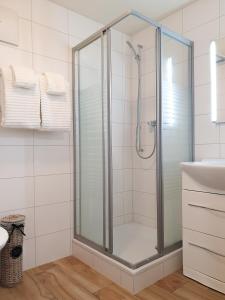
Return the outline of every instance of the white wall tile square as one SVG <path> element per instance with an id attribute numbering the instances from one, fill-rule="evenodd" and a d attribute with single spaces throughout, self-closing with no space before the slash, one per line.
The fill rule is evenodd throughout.
<path id="1" fill-rule="evenodd" d="M 195 89 L 195 115 L 207 114 L 209 115 L 211 111 L 210 94 L 210 85 L 208 84 L 204 85 L 196 86 Z"/>
<path id="2" fill-rule="evenodd" d="M 218 159 L 220 156 L 220 148 L 219 144 L 207 144 L 203 145 L 195 145 L 195 160 L 210 159 Z"/>
<path id="3" fill-rule="evenodd" d="M 31 29 L 32 25 L 31 21 L 23 20 L 25 19 L 20 19 L 19 22 L 19 48 L 23 50 L 31 52 L 32 50 L 32 34 Z"/>
<path id="4" fill-rule="evenodd" d="M 26 177 L 22 178 L 16 178 L 4 179 L 0 179 L 0 189 L 1 193 L 2 201 L 0 201 L 0 212 L 12 210 L 20 209 L 28 207 L 33 207 L 34 205 L 34 182 L 33 177 Z"/>
<path id="5" fill-rule="evenodd" d="M 44 235 L 51 233 L 52 233 L 70 228 L 70 206 L 69 202 L 65 202 L 63 203 L 59 203 L 50 205 L 40 206 L 36 207 L 35 212 L 35 217 L 36 223 L 35 227 L 36 233 L 37 236 Z"/>
<path id="6" fill-rule="evenodd" d="M 61 61 L 58 60 L 54 58 L 54 59 L 40 55 L 34 54 L 33 57 L 33 66 L 36 72 L 40 73 L 47 72 L 55 72 L 60 74 L 66 78 L 68 81 L 69 79 L 69 67 L 68 63 Z"/>
<path id="7" fill-rule="evenodd" d="M 219 17 L 219 1 L 221 0 L 212 0 L 214 1 L 208 0 L 197 0 L 199 1 L 195 1 L 191 4 L 183 9 L 183 31 L 185 32 L 189 30 L 202 24 L 206 23 Z"/>
<path id="8" fill-rule="evenodd" d="M 155 172 L 151 170 L 149 170 L 135 169 L 134 174 L 134 190 L 137 191 L 146 193 L 150 193 L 155 194 L 156 190 L 156 183 Z"/>
<path id="9" fill-rule="evenodd" d="M 75 12 L 69 11 L 69 34 L 75 36 L 75 37 L 84 39 L 86 38 L 96 31 L 102 27 L 100 24 L 83 16 L 76 14 Z"/>
<path id="10" fill-rule="evenodd" d="M 29 146 L 33 145 L 33 132 L 32 130 L 14 129 L 2 128 L 1 126 L 0 131 L 0 145 L 3 146 Z"/>
<path id="11" fill-rule="evenodd" d="M 150 193 L 138 192 L 134 192 L 133 195 L 133 210 L 134 214 L 136 214 L 144 216 L 148 218 L 155 218 L 156 220 L 156 195 L 148 194 Z"/>
<path id="12" fill-rule="evenodd" d="M 34 131 L 34 145 L 41 146 L 63 146 L 69 146 L 69 132 L 52 132 Z"/>
<path id="13" fill-rule="evenodd" d="M 210 144 L 210 143 L 214 144 L 219 143 L 219 126 L 216 124 L 211 122 L 210 115 L 200 115 L 195 117 L 195 143 L 198 144 Z"/>
<path id="14" fill-rule="evenodd" d="M 194 56 L 198 56 L 209 53 L 210 41 L 218 39 L 219 35 L 219 28 L 220 30 L 219 24 L 219 20 L 217 19 L 202 25 L 187 32 L 185 32 L 185 36 L 191 40 L 194 41 Z"/>
<path id="15" fill-rule="evenodd" d="M 176 11 L 178 12 L 173 13 L 167 17 L 162 20 L 163 25 L 169 28 L 175 32 L 180 33 L 182 33 L 183 25 L 183 21 L 182 10 Z"/>
<path id="16" fill-rule="evenodd" d="M 67 146 L 35 146 L 34 149 L 34 169 L 35 175 L 46 175 L 55 174 L 70 173 L 70 158 L 69 147 Z"/>
<path id="17" fill-rule="evenodd" d="M 114 29 L 112 29 L 111 32 L 111 42 L 112 50 L 115 51 L 122 53 L 124 52 L 124 48 L 123 45 L 124 47 L 123 43 L 124 41 L 123 37 L 124 39 L 123 33 L 120 32 Z"/>
<path id="18" fill-rule="evenodd" d="M 65 33 L 68 33 L 68 10 L 50 1 L 46 0 L 32 0 L 32 15 L 33 21 L 43 25 L 45 25 L 52 28 Z"/>
<path id="19" fill-rule="evenodd" d="M 196 86 L 201 85 L 209 84 L 210 82 L 210 60 L 209 55 L 204 55 L 195 58 L 194 67 L 194 72 L 195 84 Z"/>
<path id="20" fill-rule="evenodd" d="M 57 175 L 37 176 L 35 178 L 35 206 L 47 205 L 57 203 L 70 201 L 70 174 L 61 174 Z"/>
<path id="21" fill-rule="evenodd" d="M 33 148 L 30 146 L 0 146 L 0 166 L 1 164 L 0 173 L 0 178 L 8 178 L 17 177 L 32 176 L 33 174 Z"/>
<path id="22" fill-rule="evenodd" d="M 32 53 L 27 52 L 20 50 L 17 48 L 0 44 L 0 62 L 1 66 L 7 66 L 11 64 L 21 65 L 29 67 L 32 67 Z"/>
<path id="23" fill-rule="evenodd" d="M 34 53 L 42 55 L 60 60 L 68 62 L 68 37 L 66 34 L 59 32 L 38 24 L 34 23 L 33 24 L 32 28 L 33 36 L 33 49 Z"/>
<path id="24" fill-rule="evenodd" d="M 37 237 L 36 242 L 36 264 L 39 265 L 56 260 L 60 258 L 65 257 L 70 255 L 70 230 L 66 230 L 58 232 L 49 235 L 45 235 L 43 236 Z"/>
<path id="25" fill-rule="evenodd" d="M 17 12 L 18 15 L 23 18 L 27 19 L 31 19 L 31 0 L 0 0 L 0 6 L 6 7 L 12 9 Z"/>

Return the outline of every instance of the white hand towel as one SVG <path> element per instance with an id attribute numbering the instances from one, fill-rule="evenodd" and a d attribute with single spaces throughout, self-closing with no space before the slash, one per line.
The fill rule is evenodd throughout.
<path id="1" fill-rule="evenodd" d="M 55 73 L 49 72 L 45 72 L 44 74 L 46 78 L 47 84 L 46 90 L 47 94 L 52 95 L 65 95 L 66 91 L 66 81 L 62 75 Z"/>
<path id="2" fill-rule="evenodd" d="M 40 78 L 41 100 L 41 130 L 57 131 L 60 130 L 66 131 L 71 129 L 71 104 L 69 92 L 69 85 L 66 81 L 66 88 L 65 95 L 58 96 L 54 95 L 54 96 L 47 93 L 47 81 L 45 75 L 41 75 Z"/>
<path id="3" fill-rule="evenodd" d="M 2 112 L 1 120 L 1 124 L 3 127 L 14 128 L 27 128 L 31 129 L 40 128 L 40 90 L 38 80 L 37 81 L 34 89 L 27 89 L 16 87 L 13 84 L 11 68 L 7 67 L 8 68 L 1 68 L 0 71 L 1 75 L 0 78 L 0 96 L 1 114 Z"/>
<path id="4" fill-rule="evenodd" d="M 10 67 L 12 72 L 12 77 L 14 86 L 28 89 L 34 88 L 37 83 L 37 77 L 34 71 L 30 68 L 28 68 L 20 66 L 11 65 Z"/>

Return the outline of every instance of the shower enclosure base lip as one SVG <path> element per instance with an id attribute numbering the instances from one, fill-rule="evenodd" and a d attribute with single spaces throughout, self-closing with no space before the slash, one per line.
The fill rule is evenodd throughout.
<path id="1" fill-rule="evenodd" d="M 135 294 L 147 287 L 153 284 L 157 281 L 178 270 L 182 268 L 182 249 L 176 250 L 168 254 L 142 266 L 136 269 L 131 269 L 119 262 L 110 257 L 105 255 L 81 242 L 75 239 L 73 239 L 72 255 L 91 267 L 123 288 L 127 290 L 132 294 Z"/>

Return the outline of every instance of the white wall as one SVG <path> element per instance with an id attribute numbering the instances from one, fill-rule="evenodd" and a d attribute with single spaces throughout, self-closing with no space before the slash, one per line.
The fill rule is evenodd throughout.
<path id="1" fill-rule="evenodd" d="M 46 133 L 37 131 L 6 129 L 0 128 L 0 216 L 12 213 L 21 213 L 26 215 L 26 232 L 24 260 L 24 269 L 29 268 L 71 254 L 71 247 L 73 220 L 72 169 L 72 135 L 68 133 L 56 133 L 52 132 Z M 2 43 L 0 45 L 0 65 L 6 65 L 15 63 L 33 67 L 37 72 L 48 71 L 53 71 L 63 74 L 71 83 L 71 47 L 98 29 L 100 25 L 92 21 L 45 0 L 0 0 L 0 6 L 5 6 L 16 10 L 20 18 L 20 39 L 19 48 L 8 46 Z"/>
<path id="2" fill-rule="evenodd" d="M 210 88 L 209 55 L 209 47 L 211 40 L 213 40 L 225 36 L 225 0 L 198 0 L 185 8 L 174 13 L 161 22 L 178 33 L 179 32 L 195 42 L 195 59 L 194 63 L 195 71 L 195 148 L 196 160 L 207 158 L 225 158 L 225 125 L 216 125 L 210 122 Z"/>
<path id="3" fill-rule="evenodd" d="M 215 39 L 221 38 L 225 36 L 225 0 L 218 0 L 214 1 L 206 0 L 198 0 L 186 7 L 172 14 L 160 22 L 172 30 L 181 34 L 194 41 L 194 49 L 195 53 L 194 62 L 195 74 L 194 72 L 195 80 L 194 86 L 195 94 L 195 150 L 196 160 L 207 158 L 225 158 L 225 124 L 216 125 L 211 122 L 210 99 L 210 65 L 209 50 L 210 42 Z M 155 209 L 155 199 L 154 194 L 150 195 L 145 193 L 134 192 L 133 196 L 133 216 L 135 221 L 145 224 L 154 224 L 153 220 L 156 218 Z M 147 40 L 151 42 L 151 29 L 147 29 L 135 35 L 133 38 L 134 43 L 145 44 Z M 144 182 L 144 176 L 140 172 L 144 172 L 148 167 L 145 161 L 140 168 L 138 176 L 139 181 Z M 144 64 L 148 70 L 147 73 L 151 72 L 150 66 L 144 57 Z M 148 175 L 147 182 L 153 184 Z M 138 159 L 134 151 L 134 161 Z M 134 164 L 134 174 L 138 172 Z M 132 96 L 136 95 L 136 91 L 133 91 Z M 134 191 L 136 188 L 134 179 Z M 150 110 L 146 109 L 148 115 Z M 151 107 L 150 111 L 155 108 Z M 146 52 L 150 54 L 148 49 Z M 143 78 L 147 75 L 145 74 Z M 148 197 L 143 197 L 145 195 Z"/>

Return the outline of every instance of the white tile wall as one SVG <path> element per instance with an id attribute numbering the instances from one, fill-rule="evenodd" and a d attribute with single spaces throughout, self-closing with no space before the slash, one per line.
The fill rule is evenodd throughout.
<path id="1" fill-rule="evenodd" d="M 30 268 L 71 254 L 71 246 L 73 221 L 72 184 L 72 165 L 71 146 L 72 142 L 70 133 L 42 132 L 27 130 L 6 129 L 0 128 L 0 191 L 1 195 L 0 208 L 0 217 L 12 213 L 22 213 L 26 215 L 26 237 L 24 243 L 24 269 Z M 51 71 L 60 73 L 71 82 L 71 48 L 88 35 L 96 31 L 101 25 L 55 4 L 47 0 L 0 0 L 0 6 L 5 6 L 14 9 L 19 15 L 19 47 L 8 46 L 0 42 L 0 65 L 19 64 L 32 67 L 38 72 Z"/>
<path id="2" fill-rule="evenodd" d="M 33 49 L 34 53 L 45 56 L 53 58 L 64 61 L 68 61 L 68 35 L 35 23 L 32 23 L 33 41 Z"/>
<path id="3" fill-rule="evenodd" d="M 196 160 L 211 158 L 220 158 L 224 157 L 224 125 L 215 125 L 210 120 L 210 80 L 209 47 L 211 40 L 213 40 L 225 36 L 225 0 L 217 0 L 213 1 L 209 0 L 199 0 L 194 2 L 163 20 L 161 22 L 172 29 L 175 29 L 174 24 L 176 24 L 176 31 L 179 32 L 188 38 L 194 41 L 195 59 L 194 63 L 195 71 L 195 145 Z M 178 14 L 180 20 L 180 24 L 178 21 Z"/>
<path id="4" fill-rule="evenodd" d="M 53 203 L 69 202 L 70 200 L 70 174 L 58 174 L 60 175 L 42 176 L 36 176 L 35 179 L 35 205 L 37 206 L 55 204 Z"/>
<path id="5" fill-rule="evenodd" d="M 68 217 L 70 214 L 70 206 L 69 202 L 64 202 L 66 203 L 61 202 L 63 203 L 59 203 L 43 206 L 39 206 L 35 208 L 35 225 L 36 235 L 39 236 L 57 232 L 63 230 L 69 229 L 70 227 L 70 218 Z M 51 215 L 51 222 L 49 222 L 49 218 Z"/>
<path id="6" fill-rule="evenodd" d="M 8 178 L 19 177 L 32 176 L 33 174 L 33 147 L 31 146 L 1 146 L 0 149 L 0 166 L 1 164 L 0 173 L 0 178 Z"/>
<path id="7" fill-rule="evenodd" d="M 212 0 L 214 1 L 208 0 L 199 0 L 197 1 L 196 1 L 192 4 L 188 6 L 183 9 L 183 31 L 185 32 L 189 30 L 197 27 L 219 17 L 219 10 L 220 0 Z"/>
<path id="8" fill-rule="evenodd" d="M 68 10 L 53 3 L 49 1 L 43 0 L 32 0 L 32 18 L 34 22 L 38 23 L 62 32 L 66 34 L 68 34 Z"/>
<path id="9" fill-rule="evenodd" d="M 70 173 L 70 158 L 69 147 L 67 146 L 36 146 L 34 150 L 34 171 L 35 175 L 44 175 L 55 174 Z"/>
<path id="10" fill-rule="evenodd" d="M 34 181 L 33 177 L 23 177 L 19 178 L 1 179 L 0 180 L 0 189 L 2 197 L 2 201 L 0 203 L 0 211 L 6 211 L 26 208 L 35 206 L 34 205 Z"/>
<path id="11" fill-rule="evenodd" d="M 47 235 L 40 236 L 36 238 L 36 264 L 39 265 L 58 259 L 62 257 L 70 255 L 71 245 L 70 229 L 58 232 Z"/>
<path id="12" fill-rule="evenodd" d="M 1 6 L 6 7 L 7 7 L 16 11 L 18 15 L 22 18 L 29 19 L 31 19 L 31 0 L 1 0 L 0 3 Z"/>

